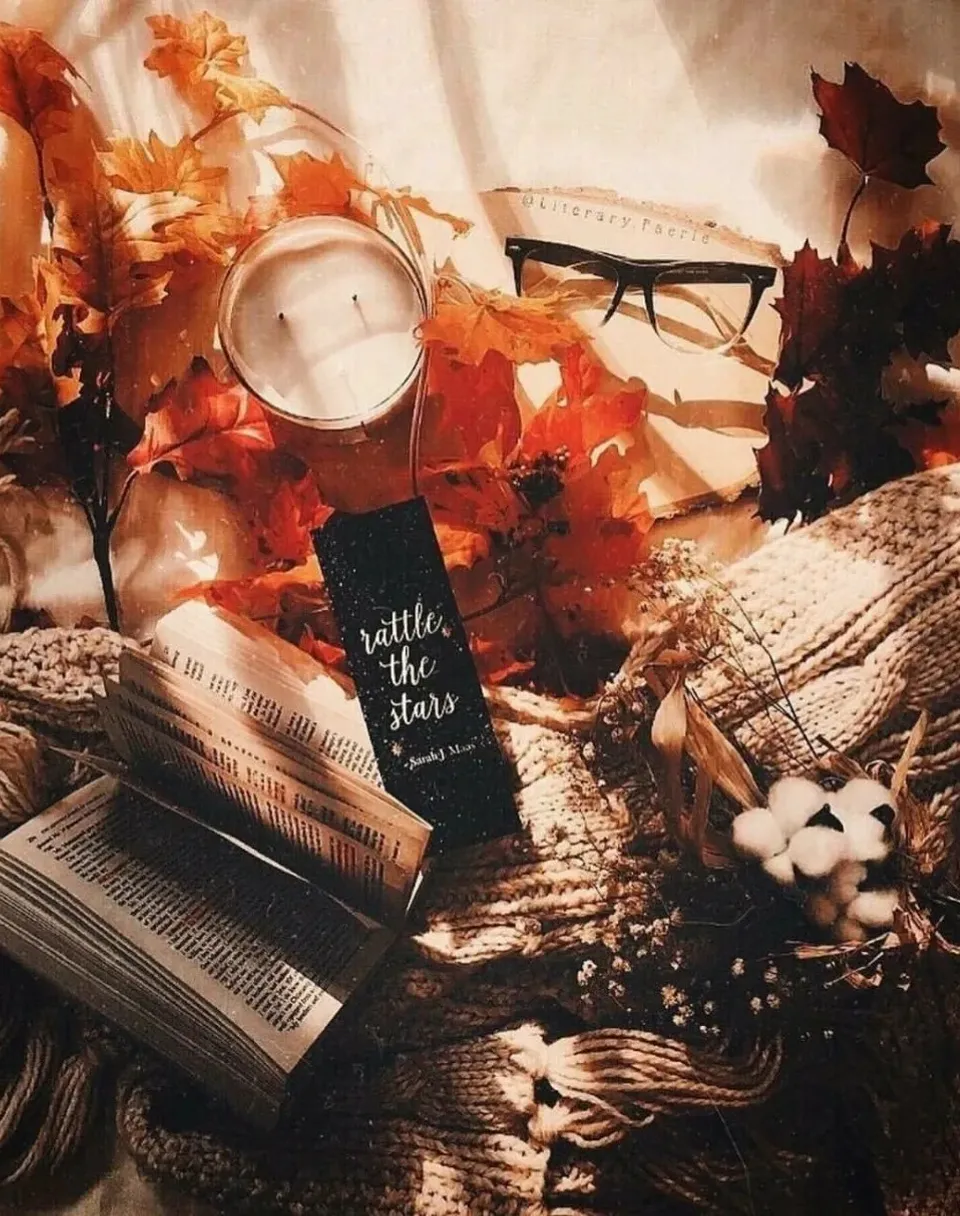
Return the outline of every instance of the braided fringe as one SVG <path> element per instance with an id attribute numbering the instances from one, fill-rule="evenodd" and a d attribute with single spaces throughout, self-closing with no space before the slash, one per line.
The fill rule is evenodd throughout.
<path id="1" fill-rule="evenodd" d="M 692 1113 L 702 1110 L 753 1106 L 768 1097 L 777 1081 L 782 1060 L 782 1048 L 779 1042 L 757 1048 L 742 1060 L 694 1051 L 681 1043 L 646 1032 L 616 1028 L 594 1031 L 546 1043 L 539 1027 L 530 1023 L 506 1035 L 534 1081 L 545 1080 L 560 1097 L 559 1103 L 536 1105 L 528 1127 L 535 1143 L 549 1143 L 560 1137 L 586 1148 L 603 1147 L 619 1140 L 631 1129 L 647 1125 L 657 1113 Z"/>

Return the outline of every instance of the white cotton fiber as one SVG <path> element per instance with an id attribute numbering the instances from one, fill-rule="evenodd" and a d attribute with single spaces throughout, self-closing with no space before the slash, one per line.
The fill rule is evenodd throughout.
<path id="1" fill-rule="evenodd" d="M 751 808 L 738 814 L 732 822 L 732 836 L 734 845 L 740 854 L 760 860 L 764 860 L 782 852 L 786 846 L 786 840 L 780 827 L 767 808 Z"/>
<path id="2" fill-rule="evenodd" d="M 769 877 L 782 886 L 793 886 L 795 882 L 795 876 L 793 864 L 787 852 L 785 851 L 762 862 L 762 867 Z"/>
<path id="3" fill-rule="evenodd" d="M 867 937 L 866 930 L 859 922 L 845 916 L 837 920 L 833 929 L 833 938 L 840 943 L 852 943 L 865 941 Z"/>
<path id="4" fill-rule="evenodd" d="M 862 862 L 876 862 L 884 860 L 890 853 L 890 845 L 884 825 L 870 814 L 863 814 L 858 811 L 851 811 L 838 807 L 836 812 L 845 829 L 840 836 L 846 840 L 846 857 L 851 860 Z"/>
<path id="5" fill-rule="evenodd" d="M 771 813 L 788 839 L 805 826 L 807 822 L 828 800 L 825 792 L 818 784 L 805 778 L 795 777 L 784 777 L 775 782 L 771 787 L 768 796 L 768 804 Z"/>
<path id="6" fill-rule="evenodd" d="M 831 799 L 838 814 L 857 815 L 867 816 L 878 807 L 886 806 L 895 809 L 895 802 L 890 790 L 877 781 L 867 778 L 855 778 L 848 782 Z"/>
<path id="7" fill-rule="evenodd" d="M 805 903 L 805 909 L 808 919 L 815 925 L 821 928 L 826 928 L 832 925 L 837 919 L 839 912 L 837 905 L 825 894 L 820 891 L 810 896 Z"/>
<path id="8" fill-rule="evenodd" d="M 803 828 L 792 837 L 788 849 L 788 854 L 796 869 L 809 878 L 814 879 L 824 878 L 837 866 L 844 856 L 844 833 L 825 827 L 816 826 Z"/>
<path id="9" fill-rule="evenodd" d="M 845 907 L 857 896 L 859 886 L 867 878 L 867 868 L 861 862 L 853 860 L 844 860 L 839 863 L 830 876 L 828 889 L 831 899 L 841 907 Z"/>
<path id="10" fill-rule="evenodd" d="M 898 893 L 892 889 L 878 889 L 859 893 L 847 909 L 847 916 L 868 928 L 885 928 L 893 925 L 894 915 L 899 903 Z"/>

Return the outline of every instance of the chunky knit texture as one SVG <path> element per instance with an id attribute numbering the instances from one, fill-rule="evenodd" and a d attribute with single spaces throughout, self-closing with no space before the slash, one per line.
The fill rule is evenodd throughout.
<path id="1" fill-rule="evenodd" d="M 442 860 L 430 878 L 410 933 L 328 1037 L 323 1065 L 292 1119 L 274 1137 L 254 1137 L 162 1066 L 138 1055 L 121 1088 L 118 1115 L 122 1138 L 142 1168 L 238 1214 L 499 1216 L 579 1215 L 643 1210 L 659 1185 L 678 1196 L 702 1194 L 691 1154 L 672 1156 L 671 1117 L 750 1108 L 764 1102 L 781 1075 L 779 1049 L 771 1043 L 744 1054 L 704 1053 L 661 1035 L 613 1027 L 585 1030 L 575 1021 L 577 961 L 592 947 L 614 944 L 624 918 L 656 915 L 662 871 L 653 857 L 627 855 L 633 829 L 626 800 L 598 787 L 575 736 L 541 725 L 500 719 L 496 727 L 516 775 L 522 835 Z M 736 672 L 719 662 L 702 675 L 701 693 L 717 717 L 774 769 L 804 768 L 810 761 L 802 735 L 768 705 L 785 686 L 811 740 L 826 739 L 865 758 L 896 758 L 921 704 L 934 714 L 916 769 L 946 810 L 952 807 L 960 742 L 960 683 L 951 661 L 960 606 L 960 471 L 946 470 L 908 479 L 771 546 L 730 570 L 730 620 L 743 628 Z M 11 788 L 0 787 L 1 813 L 12 823 L 41 797 L 25 778 L 38 740 L 16 723 L 43 723 L 57 732 L 95 730 L 93 695 L 115 666 L 120 640 L 105 632 L 46 631 L 0 639 L 0 691 L 12 725 L 0 728 L 0 744 L 15 758 Z M 6 1087 L 0 1111 L 29 1109 L 33 1126 L 46 1128 L 22 1169 L 51 1169 L 78 1140 L 90 1107 L 92 1049 L 81 1036 L 76 1047 L 46 1046 L 44 1022 L 13 1009 L 5 1041 Z"/>
<path id="2" fill-rule="evenodd" d="M 944 814 L 952 811 L 960 794 L 955 760 L 960 752 L 960 467 L 948 466 L 888 484 L 805 529 L 791 532 L 728 569 L 723 610 L 734 630 L 734 656 L 714 662 L 699 679 L 698 690 L 720 726 L 733 730 L 747 750 L 777 772 L 801 771 L 811 764 L 810 742 L 821 755 L 832 747 L 863 760 L 896 759 L 921 708 L 930 709 L 934 721 L 912 770 L 926 780 L 925 793 Z M 803 732 L 782 711 L 785 691 Z"/>

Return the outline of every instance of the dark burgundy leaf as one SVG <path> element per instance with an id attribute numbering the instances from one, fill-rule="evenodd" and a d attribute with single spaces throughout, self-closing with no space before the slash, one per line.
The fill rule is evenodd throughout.
<path id="1" fill-rule="evenodd" d="M 835 341 L 835 331 L 844 307 L 846 285 L 856 270 L 838 264 L 830 258 L 821 258 L 807 241 L 783 271 L 783 295 L 774 305 L 782 319 L 781 351 L 774 378 L 794 389 L 816 368 L 818 355 L 825 344 Z"/>
<path id="2" fill-rule="evenodd" d="M 894 251 L 874 245 L 873 270 L 879 289 L 888 301 L 896 302 L 902 344 L 915 359 L 923 355 L 932 360 L 947 363 L 951 360 L 947 344 L 960 330 L 960 242 L 950 239 L 950 225 L 930 222 L 907 231 Z"/>
<path id="3" fill-rule="evenodd" d="M 925 166 L 946 147 L 939 138 L 940 125 L 936 109 L 919 101 L 908 104 L 899 101 L 883 83 L 873 78 L 856 63 L 846 63 L 842 85 L 831 82 L 812 72 L 813 93 L 821 111 L 820 132 L 831 147 L 841 152 L 864 174 L 909 188 L 931 183 Z"/>

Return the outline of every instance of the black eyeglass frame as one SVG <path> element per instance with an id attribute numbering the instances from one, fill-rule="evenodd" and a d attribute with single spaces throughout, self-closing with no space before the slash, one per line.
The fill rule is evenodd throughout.
<path id="1" fill-rule="evenodd" d="M 745 332 L 753 319 L 763 294 L 774 282 L 777 272 L 776 267 L 761 264 L 720 261 L 707 262 L 676 259 L 635 259 L 569 244 L 512 236 L 505 239 L 504 253 L 512 261 L 516 294 L 522 296 L 522 275 L 524 263 L 535 254 L 535 260 L 558 267 L 576 266 L 616 284 L 613 297 L 601 324 L 605 324 L 616 312 L 627 289 L 642 288 L 647 313 L 652 327 L 662 341 L 654 301 L 654 288 L 660 281 L 675 285 L 706 283 L 734 283 L 747 278 L 751 288 L 751 297 L 745 319 L 733 343 Z"/>

